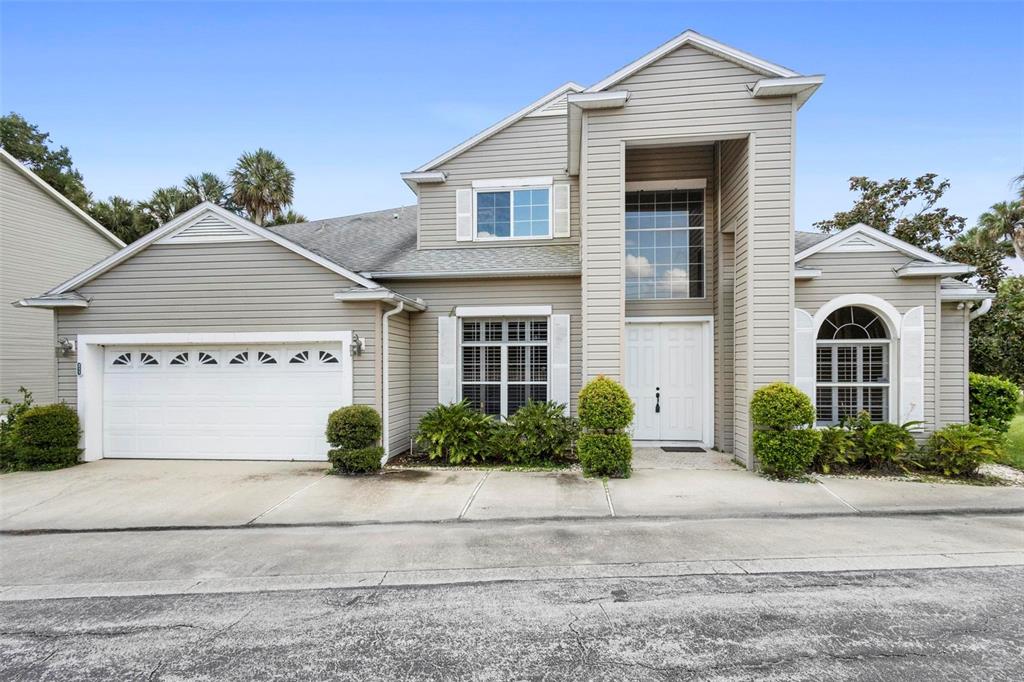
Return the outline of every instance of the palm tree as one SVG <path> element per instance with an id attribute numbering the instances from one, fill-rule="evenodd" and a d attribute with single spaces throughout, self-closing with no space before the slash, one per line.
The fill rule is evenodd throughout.
<path id="1" fill-rule="evenodd" d="M 196 206 L 201 201 L 176 186 L 155 189 L 149 200 L 140 204 L 140 208 L 150 215 L 161 225 L 169 221 L 178 215 Z"/>
<path id="2" fill-rule="evenodd" d="M 140 209 L 140 205 L 131 200 L 118 196 L 112 196 L 106 201 L 94 202 L 88 211 L 94 218 L 126 243 L 130 243 L 154 229 L 157 225 L 153 217 Z"/>
<path id="3" fill-rule="evenodd" d="M 239 158 L 236 165 L 230 172 L 233 187 L 232 200 L 247 213 L 249 219 L 258 225 L 264 225 L 268 217 L 279 214 L 292 203 L 294 194 L 294 175 L 281 159 L 268 150 L 261 148 L 251 153 L 243 153 Z"/>
<path id="4" fill-rule="evenodd" d="M 183 182 L 184 192 L 200 202 L 207 201 L 220 206 L 227 206 L 229 187 L 216 173 L 204 172 L 197 176 L 191 175 L 185 178 Z"/>
<path id="5" fill-rule="evenodd" d="M 1018 258 L 1024 259 L 1024 200 L 997 203 L 979 217 L 979 238 L 994 243 L 1008 241 L 1011 245 Z"/>
<path id="6" fill-rule="evenodd" d="M 302 214 L 296 212 L 296 211 L 290 209 L 284 212 L 275 214 L 266 226 L 286 225 L 298 223 L 307 222 L 308 218 Z"/>

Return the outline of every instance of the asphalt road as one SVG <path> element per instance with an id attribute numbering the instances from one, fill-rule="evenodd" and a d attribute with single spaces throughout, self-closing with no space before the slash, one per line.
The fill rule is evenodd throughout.
<path id="1" fill-rule="evenodd" d="M 517 581 L 317 590 L 40 600 L 5 602 L 0 610 L 0 680 L 233 679 L 475 679 L 743 680 L 750 679 L 1018 680 L 1024 678 L 1024 566 L 857 572 L 707 575 Z"/>

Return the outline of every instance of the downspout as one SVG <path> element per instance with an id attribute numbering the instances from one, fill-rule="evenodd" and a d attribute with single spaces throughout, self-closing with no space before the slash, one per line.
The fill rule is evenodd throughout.
<path id="1" fill-rule="evenodd" d="M 382 465 L 390 458 L 390 446 L 389 442 L 390 430 L 390 409 L 389 400 L 390 396 L 389 383 L 389 318 L 394 315 L 404 310 L 404 301 L 398 300 L 394 308 L 382 315 L 382 440 L 384 454 Z"/>
<path id="2" fill-rule="evenodd" d="M 972 321 L 986 314 L 991 309 L 992 303 L 991 297 L 983 300 L 980 306 L 969 313 L 969 320 Z"/>

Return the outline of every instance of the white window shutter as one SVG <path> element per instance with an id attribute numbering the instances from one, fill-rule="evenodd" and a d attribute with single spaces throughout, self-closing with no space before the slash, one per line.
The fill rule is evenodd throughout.
<path id="1" fill-rule="evenodd" d="M 449 316 L 438 317 L 438 404 L 450 404 L 458 401 L 458 318 Z"/>
<path id="2" fill-rule="evenodd" d="M 899 419 L 899 423 L 924 420 L 924 367 L 925 345 L 924 307 L 918 306 L 905 313 L 902 320 L 899 343 Z"/>
<path id="3" fill-rule="evenodd" d="M 555 183 L 552 190 L 553 196 L 552 200 L 553 210 L 553 237 L 557 238 L 570 237 L 570 183 Z"/>
<path id="4" fill-rule="evenodd" d="M 549 317 L 549 400 L 566 405 L 566 415 L 568 415 L 571 397 L 570 390 L 570 315 L 555 314 Z"/>
<path id="5" fill-rule="evenodd" d="M 472 189 L 458 189 L 456 192 L 456 241 L 473 241 L 473 217 L 472 213 L 473 193 Z"/>
<path id="6" fill-rule="evenodd" d="M 797 308 L 794 312 L 794 338 L 793 351 L 794 371 L 793 380 L 794 386 L 809 396 L 813 404 L 815 400 L 816 362 L 816 339 L 814 319 L 807 311 Z"/>

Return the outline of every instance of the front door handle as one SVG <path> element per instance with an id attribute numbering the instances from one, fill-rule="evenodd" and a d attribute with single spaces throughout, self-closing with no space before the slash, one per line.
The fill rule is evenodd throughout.
<path id="1" fill-rule="evenodd" d="M 660 413 L 660 387 L 656 387 L 656 391 L 655 398 L 656 398 L 655 413 Z"/>

